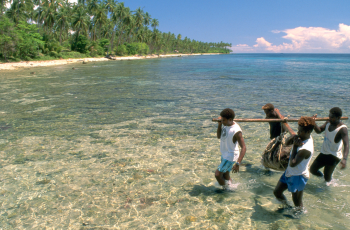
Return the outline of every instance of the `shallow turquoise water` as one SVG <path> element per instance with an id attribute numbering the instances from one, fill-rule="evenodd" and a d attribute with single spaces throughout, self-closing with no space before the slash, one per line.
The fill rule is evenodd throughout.
<path id="1" fill-rule="evenodd" d="M 275 202 L 272 192 L 280 176 L 280 172 L 267 173 L 260 167 L 260 157 L 268 142 L 268 125 L 264 123 L 241 123 L 247 147 L 247 151 L 241 172 L 232 176 L 237 187 L 234 193 L 219 193 L 214 185 L 214 172 L 220 161 L 219 142 L 216 138 L 216 126 L 210 119 L 217 116 L 223 108 L 229 107 L 235 110 L 237 118 L 264 118 L 261 106 L 268 102 L 273 103 L 283 114 L 298 117 L 317 113 L 319 117 L 326 117 L 330 108 L 337 106 L 343 109 L 343 115 L 350 116 L 350 100 L 349 85 L 350 55 L 243 54 L 238 55 L 219 55 L 147 60 L 98 62 L 85 65 L 69 65 L 0 72 L 0 205 L 0 227 L 22 229 L 50 227 L 64 229 L 114 228 L 118 229 L 149 228 L 183 229 L 187 228 L 232 229 L 242 228 L 249 229 L 346 229 L 350 221 L 349 169 L 344 170 L 336 169 L 332 183 L 328 184 L 317 178 L 311 177 L 305 189 L 304 202 L 307 212 L 298 219 L 291 219 L 275 211 L 281 206 Z M 322 136 L 314 133 L 315 149 L 314 159 L 321 148 Z M 290 194 L 286 193 L 287 198 L 292 202 Z M 291 124 L 292 129 L 296 130 L 296 124 Z"/>

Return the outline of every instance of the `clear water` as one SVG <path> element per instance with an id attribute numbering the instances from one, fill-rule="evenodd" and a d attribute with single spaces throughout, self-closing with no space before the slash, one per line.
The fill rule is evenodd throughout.
<path id="1" fill-rule="evenodd" d="M 247 147 L 247 152 L 239 174 L 233 174 L 236 191 L 221 193 L 215 185 L 214 171 L 220 162 L 219 141 L 216 137 L 216 124 L 210 121 L 228 106 L 236 111 L 236 118 L 263 118 L 262 105 L 270 101 L 284 114 L 292 117 L 309 116 L 317 113 L 319 117 L 327 117 L 329 109 L 335 106 L 342 108 L 345 116 L 350 116 L 350 55 L 235 54 L 147 60 L 99 62 L 82 65 L 75 64 L 62 66 L 4 71 L 0 75 L 0 228 L 9 229 L 51 228 L 64 229 L 148 229 L 327 229 L 347 229 L 350 222 L 349 168 L 342 170 L 336 168 L 333 181 L 328 184 L 317 178 L 311 177 L 306 187 L 303 200 L 307 211 L 297 219 L 290 218 L 289 214 L 277 212 L 281 205 L 276 203 L 272 192 L 282 173 L 265 171 L 261 168 L 260 157 L 269 140 L 268 123 L 240 123 Z M 314 159 L 321 149 L 322 136 L 314 133 L 315 149 Z M 292 203 L 291 194 L 286 192 L 287 199 Z M 296 123 L 290 125 L 296 131 Z M 350 126 L 349 120 L 344 123 Z"/>

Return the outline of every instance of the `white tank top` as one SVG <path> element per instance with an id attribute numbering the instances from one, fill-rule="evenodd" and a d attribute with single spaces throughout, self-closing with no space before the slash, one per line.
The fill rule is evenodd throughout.
<path id="1" fill-rule="evenodd" d="M 223 126 L 221 132 L 220 145 L 220 149 L 222 156 L 223 159 L 230 161 L 237 161 L 237 160 L 239 156 L 239 151 L 238 142 L 237 140 L 234 144 L 233 141 L 233 137 L 237 132 L 242 131 L 240 127 L 237 123 L 235 123 L 231 126 Z"/>
<path id="2" fill-rule="evenodd" d="M 339 130 L 344 127 L 348 127 L 346 125 L 342 125 L 331 132 L 329 130 L 330 123 L 326 124 L 325 133 L 323 144 L 321 149 L 321 153 L 328 155 L 333 155 L 338 158 L 340 159 L 344 156 L 342 154 L 343 140 L 341 140 L 337 143 L 334 142 L 335 137 Z"/>
<path id="3" fill-rule="evenodd" d="M 308 166 L 311 159 L 313 155 L 314 149 L 313 140 L 311 136 L 310 137 L 309 139 L 303 141 L 304 145 L 301 146 L 297 148 L 297 150 L 298 152 L 303 149 L 310 151 L 311 153 L 310 157 L 307 159 L 303 159 L 297 166 L 293 167 L 290 166 L 288 162 L 288 166 L 286 170 L 286 175 L 287 177 L 303 175 L 305 178 L 309 178 L 309 171 Z M 293 146 L 291 150 L 290 155 L 292 155 L 292 153 L 294 146 Z"/>

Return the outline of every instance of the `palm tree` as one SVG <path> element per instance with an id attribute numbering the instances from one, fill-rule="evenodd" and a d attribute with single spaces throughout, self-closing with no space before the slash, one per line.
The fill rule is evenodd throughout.
<path id="1" fill-rule="evenodd" d="M 5 8 L 5 5 L 10 1 L 6 0 L 0 0 L 0 18 L 2 16 Z"/>
<path id="2" fill-rule="evenodd" d="M 76 41 L 74 49 L 76 49 L 76 44 L 81 34 L 88 36 L 90 40 L 94 40 L 102 38 L 109 39 L 110 43 L 109 51 L 113 51 L 113 45 L 115 44 L 117 48 L 123 42 L 144 42 L 148 44 L 151 51 L 159 51 L 172 52 L 176 49 L 183 52 L 207 52 L 212 48 L 220 49 L 224 52 L 228 52 L 227 47 L 232 44 L 222 42 L 216 43 L 208 43 L 200 42 L 186 38 L 182 40 L 181 34 L 175 35 L 171 33 L 163 33 L 158 30 L 159 22 L 157 19 L 152 19 L 150 14 L 139 7 L 134 12 L 125 6 L 123 2 L 119 3 L 115 0 L 78 0 L 78 4 L 71 4 L 66 0 L 0 0 L 0 20 L 3 20 L 4 12 L 16 25 L 21 21 L 35 20 L 37 22 L 38 32 L 45 33 L 51 37 L 45 36 L 45 41 L 48 42 L 55 36 L 61 45 L 68 38 Z M 4 6 L 9 2 L 11 2 L 10 8 L 5 10 Z M 69 37 L 70 30 L 75 30 L 74 36 Z M 34 5 L 38 5 L 37 9 L 33 11 Z M 114 42 L 116 36 L 118 36 L 117 42 Z M 153 31 L 149 28 L 153 28 Z"/>
<path id="3" fill-rule="evenodd" d="M 112 24 L 112 30 L 110 38 L 111 38 L 110 42 L 109 53 L 111 53 L 113 51 L 114 39 L 116 33 L 117 21 L 117 17 L 114 17 L 115 12 L 116 10 L 116 6 L 117 6 L 115 1 L 113 0 L 107 0 L 105 4 L 105 8 L 107 9 L 109 14 L 111 15 L 110 17 L 110 21 Z"/>
<path id="4" fill-rule="evenodd" d="M 143 26 L 144 20 L 144 14 L 143 10 L 139 7 L 135 12 L 135 26 L 139 28 L 141 28 Z"/>
<path id="5" fill-rule="evenodd" d="M 107 24 L 107 16 L 105 12 L 105 6 L 103 5 L 98 5 L 98 6 L 94 11 L 93 24 L 94 30 L 95 32 L 97 27 L 98 34 L 97 32 L 97 37 L 100 37 L 100 31 L 102 27 L 102 25 Z"/>
<path id="6" fill-rule="evenodd" d="M 152 34 L 153 48 L 154 48 L 158 45 L 161 38 L 160 37 L 161 35 L 159 31 L 160 30 L 154 29 Z"/>
<path id="7" fill-rule="evenodd" d="M 151 44 L 152 39 L 152 35 L 153 35 L 151 30 L 148 29 L 148 27 L 144 27 L 144 32 L 143 41 L 149 45 Z"/>
<path id="8" fill-rule="evenodd" d="M 120 44 L 122 36 L 123 36 L 124 28 L 125 28 L 124 19 L 130 14 L 130 10 L 129 8 L 124 6 L 124 2 L 122 2 L 117 5 L 115 10 L 112 16 L 112 20 L 116 22 L 117 23 L 118 33 L 118 41 L 116 46 L 118 47 L 119 43 Z M 116 30 L 117 32 L 117 29 Z"/>
<path id="9" fill-rule="evenodd" d="M 125 16 L 123 20 L 123 25 L 125 29 L 126 27 L 127 41 L 130 42 L 130 35 L 135 25 L 133 24 L 135 24 L 134 15 L 133 16 L 129 8 L 126 8 L 126 11 Z"/>
<path id="10" fill-rule="evenodd" d="M 109 13 L 112 14 L 113 14 L 116 7 L 116 4 L 117 2 L 113 0 L 106 0 L 105 5 L 106 11 L 107 9 Z"/>
<path id="11" fill-rule="evenodd" d="M 159 22 L 158 19 L 152 19 L 151 23 L 151 27 L 152 26 L 155 31 L 157 26 L 158 27 L 159 26 Z"/>
<path id="12" fill-rule="evenodd" d="M 151 16 L 147 11 L 144 15 L 144 25 L 146 26 L 150 25 L 151 20 Z"/>
<path id="13" fill-rule="evenodd" d="M 90 15 L 94 15 L 95 11 L 98 9 L 99 5 L 98 0 L 91 0 L 88 4 L 87 8 Z"/>
<path id="14" fill-rule="evenodd" d="M 177 35 L 176 44 L 176 48 L 179 52 L 181 41 L 182 35 L 180 34 Z"/>
<path id="15" fill-rule="evenodd" d="M 27 21 L 29 18 L 29 14 L 31 14 L 33 8 L 33 4 L 31 1 L 19 0 L 14 0 L 11 5 L 9 10 L 6 13 L 6 14 L 16 25 L 20 22 L 18 21 Z"/>
<path id="16" fill-rule="evenodd" d="M 89 18 L 86 11 L 82 6 L 83 5 L 78 5 L 75 9 L 75 11 L 72 18 L 72 26 L 76 31 L 76 43 L 77 43 L 79 35 L 81 31 L 86 34 L 87 31 L 89 27 Z"/>
<path id="17" fill-rule="evenodd" d="M 43 16 L 44 24 L 44 29 L 46 32 L 47 30 L 50 35 L 52 32 L 53 25 L 55 24 L 56 14 L 56 13 L 55 9 L 54 4 L 49 4 L 44 6 Z"/>
<path id="18" fill-rule="evenodd" d="M 69 28 L 70 24 L 70 19 L 69 15 L 70 4 L 68 3 L 67 5 L 67 3 L 62 7 L 60 8 L 56 16 L 56 30 L 59 30 L 60 32 L 59 37 L 59 41 L 62 46 L 62 32 L 64 32 L 68 33 Z"/>

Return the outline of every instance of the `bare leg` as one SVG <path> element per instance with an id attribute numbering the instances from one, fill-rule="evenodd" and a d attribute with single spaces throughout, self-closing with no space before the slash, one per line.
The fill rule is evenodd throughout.
<path id="1" fill-rule="evenodd" d="M 283 183 L 280 181 L 279 180 L 275 188 L 274 192 L 273 192 L 276 198 L 283 203 L 287 204 L 287 200 L 283 193 L 288 188 L 287 184 Z"/>
<path id="2" fill-rule="evenodd" d="M 230 180 L 231 179 L 230 176 L 230 172 L 228 171 L 224 173 L 223 176 L 225 180 Z"/>
<path id="3" fill-rule="evenodd" d="M 216 179 L 220 185 L 223 185 L 221 186 L 225 185 L 224 173 L 220 172 L 218 169 L 215 171 L 215 175 Z"/>
<path id="4" fill-rule="evenodd" d="M 318 160 L 317 162 L 317 157 L 314 162 L 312 164 L 310 168 L 310 170 L 311 174 L 312 174 L 318 177 L 322 177 L 324 176 L 322 172 L 319 169 L 325 166 L 325 165 L 321 163 Z"/>
<path id="5" fill-rule="evenodd" d="M 294 193 L 292 193 L 292 197 L 294 205 L 297 207 L 303 207 L 302 199 L 303 195 L 303 191 L 298 191 Z"/>
<path id="6" fill-rule="evenodd" d="M 332 175 L 336 167 L 336 165 L 331 165 L 333 166 L 325 166 L 324 171 L 324 178 L 326 182 L 330 182 L 332 179 Z"/>

